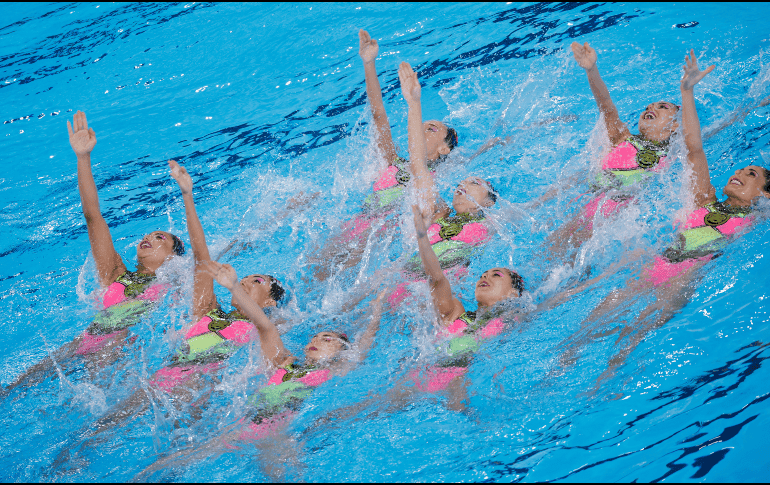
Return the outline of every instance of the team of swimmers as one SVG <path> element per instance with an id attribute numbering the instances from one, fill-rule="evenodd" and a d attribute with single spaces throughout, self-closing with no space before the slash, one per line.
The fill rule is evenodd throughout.
<path id="1" fill-rule="evenodd" d="M 420 80 L 409 64 L 403 62 L 398 70 L 402 93 L 408 105 L 408 157 L 399 157 L 392 137 L 375 66 L 379 43 L 363 30 L 359 34 L 369 104 L 374 122 L 374 144 L 387 163 L 357 216 L 346 223 L 319 248 L 313 261 L 317 280 L 327 277 L 333 269 L 356 267 L 371 240 L 396 229 L 404 207 L 410 207 L 418 246 L 400 271 L 401 281 L 394 286 L 376 288 L 365 318 L 368 324 L 354 341 L 339 329 L 329 329 L 312 336 L 301 359 L 286 350 L 270 311 L 285 304 L 290 293 L 275 276 L 257 273 L 239 279 L 234 269 L 211 258 L 193 196 L 194 181 L 184 167 L 171 159 L 170 174 L 178 185 L 184 203 L 190 247 L 195 265 L 191 319 L 180 345 L 150 380 L 150 391 L 141 388 L 102 417 L 90 434 L 101 432 L 148 408 L 153 392 L 171 395 L 176 403 L 202 403 L 236 351 L 256 340 L 272 376 L 250 401 L 250 411 L 227 436 L 227 442 L 261 440 L 279 432 L 313 390 L 335 376 L 344 375 L 361 362 L 376 339 L 382 315 L 408 298 L 415 282 L 426 281 L 436 322 L 436 355 L 430 365 L 412 370 L 404 386 L 415 392 L 446 393 L 449 407 L 460 409 L 467 404 L 465 374 L 482 341 L 500 334 L 528 317 L 523 305 L 516 304 L 526 290 L 525 279 L 513 269 L 502 266 L 485 270 L 475 283 L 476 310 L 469 309 L 457 298 L 457 287 L 479 249 L 495 235 L 485 211 L 496 205 L 498 195 L 490 182 L 479 177 L 468 177 L 456 187 L 450 204 L 439 197 L 433 174 L 459 143 L 457 131 L 438 120 L 423 121 Z M 759 198 L 770 198 L 770 170 L 752 165 L 736 171 L 721 192 L 728 198 L 720 202 L 710 177 L 692 90 L 715 66 L 700 71 L 693 51 L 686 58 L 680 86 L 682 102 L 660 101 L 649 104 L 639 117 L 639 134 L 632 134 L 622 121 L 597 68 L 597 53 L 590 45 L 572 43 L 575 60 L 585 71 L 612 145 L 590 187 L 590 199 L 575 217 L 556 231 L 550 241 L 564 250 L 577 248 L 591 238 L 594 222 L 600 218 L 608 223 L 634 203 L 640 188 L 672 164 L 669 157 L 673 136 L 682 135 L 693 176 L 685 182 L 696 208 L 680 226 L 678 243 L 654 258 L 641 274 L 603 301 L 570 340 L 573 353 L 578 342 L 591 338 L 597 318 L 639 291 L 652 291 L 658 300 L 623 330 L 630 335 L 611 362 L 608 371 L 618 366 L 650 329 L 665 322 L 686 300 L 686 288 L 704 265 L 756 220 L 752 208 Z M 138 345 L 130 329 L 172 289 L 156 280 L 156 271 L 166 262 L 187 252 L 180 236 L 157 230 L 143 237 L 137 246 L 136 271 L 131 271 L 115 249 L 108 224 L 102 215 L 91 166 L 91 153 L 98 141 L 83 112 L 78 111 L 67 125 L 71 146 L 77 157 L 78 186 L 101 290 L 103 308 L 77 339 L 26 371 L 10 388 L 43 380 L 55 361 L 62 365 L 88 365 L 98 370 L 120 359 L 125 345 Z M 226 312 L 214 294 L 214 281 L 230 291 L 232 311 Z"/>

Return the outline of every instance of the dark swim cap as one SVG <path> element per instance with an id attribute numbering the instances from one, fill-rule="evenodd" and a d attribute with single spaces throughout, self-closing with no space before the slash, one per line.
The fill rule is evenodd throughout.
<path id="1" fill-rule="evenodd" d="M 348 337 L 345 333 L 341 332 L 332 332 L 336 334 L 343 343 L 344 344 L 346 349 L 350 349 L 351 343 Z"/>
<path id="2" fill-rule="evenodd" d="M 172 239 L 173 243 L 173 247 L 172 249 L 175 254 L 180 256 L 185 254 L 185 247 L 183 242 L 178 236 L 169 233 Z"/>
<path id="3" fill-rule="evenodd" d="M 271 279 L 270 296 L 276 303 L 276 307 L 282 307 L 289 301 L 290 297 L 289 293 L 274 276 L 270 275 L 265 275 Z"/>
<path id="4" fill-rule="evenodd" d="M 524 281 L 522 277 L 516 272 L 510 269 L 506 268 L 511 278 L 512 282 L 512 287 L 518 291 L 520 295 L 524 292 Z"/>
<path id="5" fill-rule="evenodd" d="M 769 169 L 765 167 L 761 167 L 764 171 L 765 180 L 765 184 L 762 191 L 770 193 L 770 169 Z"/>
<path id="6" fill-rule="evenodd" d="M 457 146 L 459 141 L 458 136 L 456 130 L 448 126 L 447 127 L 447 134 L 444 141 L 448 146 L 451 151 Z"/>

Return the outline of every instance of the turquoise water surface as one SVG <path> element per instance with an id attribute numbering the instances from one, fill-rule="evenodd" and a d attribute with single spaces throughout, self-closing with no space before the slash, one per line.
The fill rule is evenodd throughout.
<path id="1" fill-rule="evenodd" d="M 473 282 L 483 270 L 500 264 L 515 268 L 525 277 L 533 304 L 609 268 L 610 277 L 483 346 L 469 370 L 469 410 L 451 411 L 442 396 L 415 395 L 406 403 L 389 406 L 383 396 L 431 353 L 432 317 L 414 302 L 385 316 L 372 353 L 354 372 L 323 385 L 306 401 L 280 442 L 229 450 L 213 441 L 243 415 L 247 397 L 266 381 L 258 345 L 238 353 L 206 410 L 180 410 L 162 400 L 121 428 L 84 445 L 81 432 L 146 381 L 178 344 L 188 320 L 189 290 L 173 293 L 134 330 L 139 343 L 126 349 L 125 359 L 94 374 L 81 366 L 2 396 L 1 481 L 125 481 L 133 478 L 184 481 L 599 481 L 765 481 L 770 463 L 762 436 L 770 426 L 769 322 L 768 224 L 760 224 L 704 268 L 687 305 L 666 324 L 650 333 L 610 378 L 599 380 L 616 348 L 616 333 L 591 341 L 569 367 L 559 365 L 560 345 L 602 299 L 640 269 L 637 262 L 610 268 L 610 263 L 639 249 L 647 261 L 673 241 L 672 222 L 683 210 L 681 156 L 616 225 L 600 226 L 572 265 L 548 253 L 548 236 L 576 211 L 572 200 L 588 190 L 583 177 L 598 159 L 604 128 L 583 72 L 568 51 L 571 41 L 590 42 L 599 51 L 599 66 L 621 114 L 633 130 L 644 106 L 661 98 L 678 102 L 683 55 L 693 47 L 704 65 L 718 66 L 695 90 L 701 123 L 707 133 L 770 94 L 768 4 L 196 4 L 3 4 L 0 25 L 0 109 L 3 167 L 0 171 L 0 297 L 6 317 L 0 341 L 4 354 L 0 383 L 7 387 L 25 370 L 83 332 L 96 310 L 96 275 L 78 195 L 75 157 L 68 143 L 66 122 L 76 110 L 85 111 L 98 139 L 92 162 L 103 211 L 120 254 L 133 265 L 135 245 L 145 233 L 159 228 L 187 237 L 182 201 L 165 161 L 179 159 L 194 177 L 196 202 L 213 254 L 238 237 L 252 247 L 224 259 L 241 273 L 275 273 L 292 289 L 292 302 L 277 312 L 287 347 L 298 354 L 312 334 L 329 326 L 357 335 L 366 301 L 351 310 L 344 304 L 377 280 L 375 272 L 415 249 L 410 216 L 401 218 L 403 231 L 371 243 L 361 265 L 314 283 L 308 255 L 358 211 L 381 166 L 373 153 L 362 63 L 358 55 L 358 29 L 366 29 L 381 43 L 377 65 L 395 141 L 407 155 L 406 108 L 398 81 L 398 63 L 408 60 L 421 77 L 424 118 L 440 119 L 458 129 L 460 145 L 436 177 L 444 198 L 469 174 L 488 178 L 501 195 L 490 215 L 499 233 L 472 264 L 461 297 L 471 303 Z M 734 170 L 749 164 L 770 165 L 762 156 L 770 140 L 770 109 L 762 106 L 705 141 L 714 186 L 722 187 Z M 651 299 L 642 293 L 599 324 L 609 330 L 633 318 Z M 214 459 L 172 458 L 155 474 L 139 475 L 147 467 L 179 450 L 202 449 L 216 447 Z M 164 268 L 166 277 L 190 288 L 192 259 L 189 254 Z M 469 160 L 477 148 L 492 136 L 512 136 L 512 142 Z M 536 210 L 523 205 L 555 185 L 565 190 Z M 310 205 L 283 212 L 297 193 L 321 193 Z M 221 301 L 230 301 L 225 289 L 216 287 Z M 199 411 L 197 422 L 182 419 Z"/>

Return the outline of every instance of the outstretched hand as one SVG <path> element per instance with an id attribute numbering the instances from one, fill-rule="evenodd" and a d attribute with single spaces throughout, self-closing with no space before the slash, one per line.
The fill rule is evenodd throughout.
<path id="1" fill-rule="evenodd" d="M 88 127 L 86 116 L 82 111 L 77 111 L 74 115 L 73 122 L 67 121 L 67 125 L 70 143 L 73 150 L 78 156 L 90 154 L 97 142 L 94 130 Z"/>
<path id="2" fill-rule="evenodd" d="M 236 272 L 232 266 L 228 264 L 224 264 L 210 260 L 199 262 L 200 269 L 212 276 L 219 284 L 232 291 L 238 283 L 238 277 Z"/>
<path id="3" fill-rule="evenodd" d="M 575 59 L 580 66 L 581 67 L 586 70 L 590 70 L 596 66 L 597 58 L 597 53 L 587 42 L 582 45 L 574 41 L 571 46 Z"/>
<path id="4" fill-rule="evenodd" d="M 170 173 L 171 177 L 175 179 L 178 184 L 183 195 L 188 194 L 192 192 L 193 185 L 192 178 L 184 167 L 180 165 L 174 160 L 169 160 L 169 164 L 171 171 Z"/>
<path id="5" fill-rule="evenodd" d="M 683 66 L 684 74 L 681 81 L 680 86 L 682 90 L 692 90 L 697 83 L 701 81 L 704 77 L 714 69 L 716 65 L 712 65 L 702 71 L 698 68 L 697 59 L 692 48 L 690 54 L 685 56 L 685 65 Z"/>
<path id="6" fill-rule="evenodd" d="M 359 54 L 365 64 L 366 63 L 373 62 L 378 54 L 379 48 L 377 40 L 371 38 L 370 34 L 366 31 L 362 29 L 359 32 Z"/>
<path id="7" fill-rule="evenodd" d="M 399 68 L 399 77 L 403 94 L 408 104 L 419 103 L 421 98 L 421 87 L 417 75 L 409 64 L 405 62 L 402 62 Z"/>

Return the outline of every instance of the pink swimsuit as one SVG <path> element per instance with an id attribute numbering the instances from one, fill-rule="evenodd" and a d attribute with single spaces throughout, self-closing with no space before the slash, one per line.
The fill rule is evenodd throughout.
<path id="1" fill-rule="evenodd" d="M 75 353 L 81 355 L 92 354 L 98 352 L 124 333 L 127 328 L 138 322 L 142 315 L 152 306 L 148 303 L 158 302 L 165 294 L 168 289 L 168 285 L 155 284 L 147 286 L 144 290 L 133 298 L 127 297 L 126 292 L 133 279 L 142 278 L 135 273 L 127 271 L 109 286 L 103 298 L 103 310 L 95 317 L 94 321 L 81 336 L 81 342 Z M 109 331 L 116 328 L 120 330 Z"/>
<path id="2" fill-rule="evenodd" d="M 473 330 L 478 324 L 475 319 L 475 312 L 465 312 L 449 326 L 439 332 L 439 338 L 449 339 L 449 358 L 442 362 L 422 370 L 415 369 L 408 375 L 415 383 L 419 390 L 431 393 L 446 389 L 453 380 L 465 374 L 472 355 L 479 349 L 479 339 L 487 339 L 500 334 L 505 329 L 505 324 L 502 318 L 497 317 L 490 320 L 480 328 Z"/>
<path id="3" fill-rule="evenodd" d="M 750 208 L 732 208 L 721 203 L 715 202 L 698 209 L 689 215 L 681 230 L 677 244 L 666 250 L 663 256 L 657 256 L 651 268 L 646 268 L 643 273 L 642 278 L 651 283 L 655 287 L 659 286 L 699 264 L 713 259 L 716 255 L 728 241 L 750 226 L 754 220 L 750 213 Z"/>
<path id="4" fill-rule="evenodd" d="M 150 382 L 154 386 L 168 392 L 198 376 L 215 372 L 224 367 L 224 361 L 237 351 L 241 347 L 252 341 L 255 337 L 254 325 L 247 321 L 237 319 L 242 316 L 235 314 L 227 314 L 216 308 L 203 317 L 190 328 L 185 336 L 185 342 L 183 348 L 179 349 L 174 357 L 172 364 L 161 369 L 155 374 Z"/>
<path id="5" fill-rule="evenodd" d="M 592 230 L 594 217 L 599 213 L 604 217 L 608 217 L 630 204 L 634 196 L 627 190 L 668 166 L 667 155 L 668 143 L 657 144 L 636 136 L 632 135 L 614 148 L 602 161 L 601 171 L 593 185 L 594 192 L 599 192 L 583 209 L 580 216 L 584 224 L 588 229 Z M 608 196 L 608 192 L 612 189 L 627 192 Z"/>
<path id="6" fill-rule="evenodd" d="M 329 380 L 332 376 L 330 370 L 326 369 L 312 370 L 305 373 L 300 377 L 291 377 L 298 370 L 291 364 L 288 368 L 281 368 L 277 370 L 257 397 L 260 402 L 269 405 L 267 409 L 250 420 L 249 425 L 239 434 L 239 440 L 246 441 L 253 441 L 262 439 L 274 434 L 296 414 L 296 410 L 290 408 L 295 407 L 310 395 L 314 389 Z M 245 418 L 240 421 L 245 424 L 249 419 Z"/>
<path id="7" fill-rule="evenodd" d="M 392 165 L 388 166 L 380 175 L 373 185 L 373 193 L 368 196 L 364 204 L 364 213 L 343 225 L 343 240 L 350 242 L 360 238 L 370 230 L 373 224 L 392 214 L 396 205 L 401 199 L 404 189 L 409 181 L 411 176 L 405 167 L 409 162 L 405 159 L 397 157 Z M 387 228 L 383 226 L 379 231 L 383 231 Z"/>
<path id="8" fill-rule="evenodd" d="M 458 278 L 467 274 L 467 265 L 476 251 L 491 238 L 491 234 L 483 219 L 463 215 L 440 219 L 429 227 L 427 231 L 428 238 L 444 272 L 448 276 Z M 394 307 L 400 304 L 410 294 L 407 288 L 408 284 L 427 280 L 413 277 L 422 273 L 422 263 L 418 253 L 407 262 L 407 268 L 413 274 L 410 281 L 400 283 L 388 299 L 389 303 Z"/>

